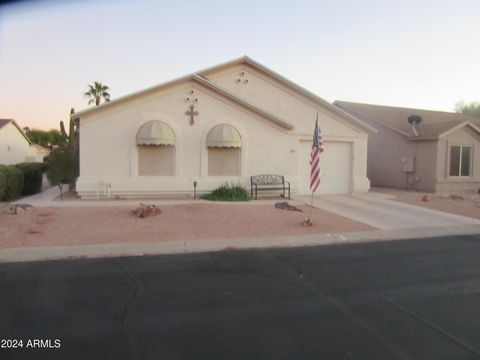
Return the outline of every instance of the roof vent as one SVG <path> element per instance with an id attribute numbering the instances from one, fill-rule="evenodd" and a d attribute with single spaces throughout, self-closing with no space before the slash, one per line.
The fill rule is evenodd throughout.
<path id="1" fill-rule="evenodd" d="M 414 134 L 414 136 L 419 136 L 419 133 L 416 127 L 416 126 L 422 122 L 422 117 L 417 115 L 412 115 L 408 117 L 408 123 L 412 125 L 412 130 Z"/>

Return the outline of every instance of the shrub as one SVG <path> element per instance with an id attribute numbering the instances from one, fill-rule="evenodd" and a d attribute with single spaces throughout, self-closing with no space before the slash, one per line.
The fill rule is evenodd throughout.
<path id="1" fill-rule="evenodd" d="M 5 167 L 4 165 L 0 165 L 0 201 L 4 201 L 7 187 L 7 177 L 8 172 L 4 169 Z"/>
<path id="2" fill-rule="evenodd" d="M 0 165 L 0 201 L 7 201 L 15 198 L 21 196 L 23 189 L 24 179 L 23 172 L 19 169 L 12 165 L 7 166 L 5 165 Z"/>
<path id="3" fill-rule="evenodd" d="M 202 196 L 203 199 L 214 201 L 248 201 L 251 199 L 247 189 L 240 185 L 231 184 L 225 183 L 227 184 L 222 185 L 214 190 L 209 194 Z"/>
<path id="4" fill-rule="evenodd" d="M 75 163 L 74 154 L 72 155 L 67 146 L 63 146 L 56 149 L 51 152 L 48 158 L 47 167 L 47 175 L 48 179 L 52 185 L 68 184 L 72 184 L 76 181 L 75 170 Z"/>
<path id="5" fill-rule="evenodd" d="M 23 172 L 24 182 L 23 190 L 22 195 L 28 195 L 35 194 L 41 191 L 42 185 L 42 181 L 43 173 L 45 170 L 45 165 L 41 163 L 22 163 L 15 166 Z"/>

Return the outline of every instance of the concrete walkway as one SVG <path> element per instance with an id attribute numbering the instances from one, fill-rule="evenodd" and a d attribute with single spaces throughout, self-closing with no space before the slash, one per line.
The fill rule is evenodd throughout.
<path id="1" fill-rule="evenodd" d="M 62 201 L 56 200 L 60 195 L 60 190 L 56 186 L 48 189 L 40 193 L 22 198 L 13 202 L 13 204 L 28 204 L 37 207 L 79 207 L 130 206 L 134 207 L 139 205 L 139 203 L 163 205 L 194 204 L 198 204 L 205 203 L 212 204 L 212 201 L 191 198 L 189 199 L 170 199 L 166 198 L 140 199 L 130 199 L 126 200 L 106 199 L 104 198 L 97 200 L 66 199 Z M 276 198 L 269 199 L 244 202 L 236 202 L 235 205 L 269 205 L 279 201 L 283 201 Z M 215 201 L 214 204 L 232 204 L 232 202 L 227 202 Z"/>
<path id="2" fill-rule="evenodd" d="M 336 195 L 314 196 L 313 206 L 381 229 L 401 229 L 431 227 L 457 226 L 464 225 L 480 225 L 480 220 L 470 218 L 402 203 L 391 200 L 394 196 L 375 193 L 364 193 L 349 196 L 343 195 Z M 296 196 L 294 200 L 301 203 L 310 203 L 310 196 Z"/>

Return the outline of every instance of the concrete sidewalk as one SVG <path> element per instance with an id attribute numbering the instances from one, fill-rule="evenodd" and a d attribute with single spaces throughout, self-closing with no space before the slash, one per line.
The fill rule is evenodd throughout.
<path id="1" fill-rule="evenodd" d="M 216 202 L 200 199 L 173 199 L 163 198 L 127 199 L 125 200 L 109 199 L 104 198 L 97 200 L 66 199 L 62 201 L 56 200 L 60 195 L 59 187 L 51 187 L 40 193 L 22 198 L 11 203 L 14 204 L 28 204 L 37 207 L 97 207 L 120 206 L 130 206 L 134 207 L 139 205 L 139 203 L 163 205 L 196 204 L 232 204 L 232 202 L 214 201 Z M 278 198 L 267 199 L 243 202 L 235 202 L 235 205 L 269 205 L 279 201 L 286 201 Z"/>
<path id="2" fill-rule="evenodd" d="M 169 241 L 153 243 L 140 243 L 118 244 L 55 246 L 12 248 L 0 249 L 0 263 L 38 261 L 83 258 L 92 258 L 172 254 L 211 252 L 216 251 L 248 249 L 273 248 L 279 247 L 284 248 L 367 242 L 401 240 L 422 238 L 470 235 L 480 234 L 480 225 L 458 225 L 456 226 L 432 227 L 425 227 L 405 229 L 396 229 L 366 232 L 357 232 L 328 234 L 319 234 L 299 236 L 279 236 L 247 238 L 179 241 Z"/>
<path id="3" fill-rule="evenodd" d="M 374 193 L 362 193 L 348 196 L 344 195 L 334 195 L 314 196 L 313 205 L 318 208 L 367 224 L 380 229 L 400 229 L 430 227 L 459 226 L 462 225 L 480 225 L 480 220 L 447 213 L 416 206 L 393 201 L 393 197 L 389 195 Z M 303 203 L 310 203 L 310 196 L 296 196 L 294 200 Z"/>

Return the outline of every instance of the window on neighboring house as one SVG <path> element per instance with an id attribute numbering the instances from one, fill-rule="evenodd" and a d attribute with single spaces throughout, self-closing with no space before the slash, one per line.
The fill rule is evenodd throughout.
<path id="1" fill-rule="evenodd" d="M 450 147 L 450 167 L 449 176 L 460 177 L 467 177 L 472 175 L 472 146 L 460 145 L 454 145 Z"/>

